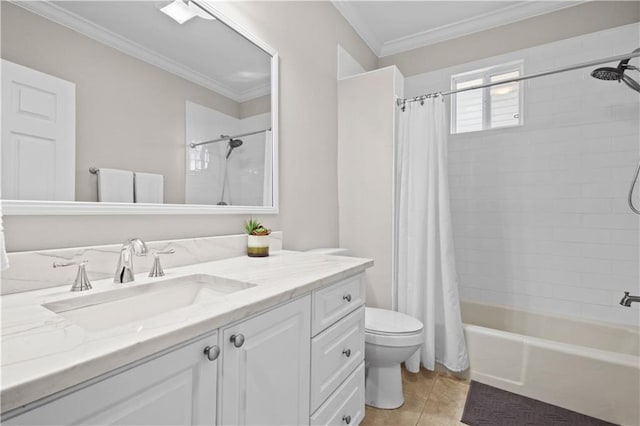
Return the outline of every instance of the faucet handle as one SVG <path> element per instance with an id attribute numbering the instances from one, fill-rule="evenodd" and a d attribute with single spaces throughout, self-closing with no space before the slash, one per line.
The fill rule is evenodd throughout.
<path id="1" fill-rule="evenodd" d="M 79 260 L 81 261 L 63 262 L 53 262 L 53 268 L 64 267 L 70 266 L 77 265 L 78 267 L 77 273 L 73 284 L 70 290 L 71 292 L 88 290 L 93 289 L 87 275 L 85 265 L 89 262 L 86 260 Z"/>
<path id="2" fill-rule="evenodd" d="M 152 268 L 149 273 L 148 277 L 161 277 L 165 275 L 160 262 L 160 254 L 171 254 L 175 253 L 175 249 L 166 249 L 168 250 L 156 251 L 154 253 L 154 260 Z"/>
<path id="3" fill-rule="evenodd" d="M 154 251 L 154 257 L 155 255 L 166 254 L 173 254 L 175 253 L 175 249 L 171 248 L 171 249 L 162 250 L 158 251 Z"/>

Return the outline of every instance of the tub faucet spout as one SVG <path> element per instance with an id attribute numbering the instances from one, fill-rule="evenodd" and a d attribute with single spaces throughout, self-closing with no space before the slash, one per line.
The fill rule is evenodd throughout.
<path id="1" fill-rule="evenodd" d="M 640 303 L 640 296 L 631 296 L 628 291 L 625 291 L 624 297 L 620 300 L 620 305 L 627 307 L 631 307 L 631 303 L 635 302 Z"/>

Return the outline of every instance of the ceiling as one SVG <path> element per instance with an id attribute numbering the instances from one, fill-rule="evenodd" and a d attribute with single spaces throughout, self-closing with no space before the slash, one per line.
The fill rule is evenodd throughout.
<path id="1" fill-rule="evenodd" d="M 197 17 L 181 25 L 158 10 L 171 1 L 20 1 L 16 4 L 81 33 L 102 43 L 240 102 L 268 94 L 270 90 L 271 57 L 265 52 L 218 20 L 207 20 Z"/>
<path id="2" fill-rule="evenodd" d="M 584 1 L 422 1 L 337 1 L 332 2 L 377 56 L 382 57 L 455 38 L 580 4 Z"/>

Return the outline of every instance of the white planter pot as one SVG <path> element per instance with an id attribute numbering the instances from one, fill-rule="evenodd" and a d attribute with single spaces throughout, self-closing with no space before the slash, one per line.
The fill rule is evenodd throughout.
<path id="1" fill-rule="evenodd" d="M 253 257 L 264 257 L 269 256 L 269 235 L 248 235 L 247 246 L 247 252 L 248 256 Z"/>

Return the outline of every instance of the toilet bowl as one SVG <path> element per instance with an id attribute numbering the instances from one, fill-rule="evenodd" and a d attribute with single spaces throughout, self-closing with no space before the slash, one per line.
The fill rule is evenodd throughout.
<path id="1" fill-rule="evenodd" d="M 366 374 L 365 389 L 365 403 L 376 408 L 393 409 L 400 407 L 404 402 L 400 364 L 406 360 L 418 350 L 423 341 L 423 324 L 415 318 L 398 312 L 382 309 L 365 307 L 365 364 Z"/>
<path id="2" fill-rule="evenodd" d="M 365 307 L 365 403 L 376 408 L 393 409 L 400 407 L 404 402 L 400 364 L 416 352 L 423 342 L 423 324 L 418 320 L 408 315 L 393 311 L 375 308 Z M 342 255 L 347 255 L 348 250 L 341 248 L 318 248 L 307 251 L 319 254 Z"/>

